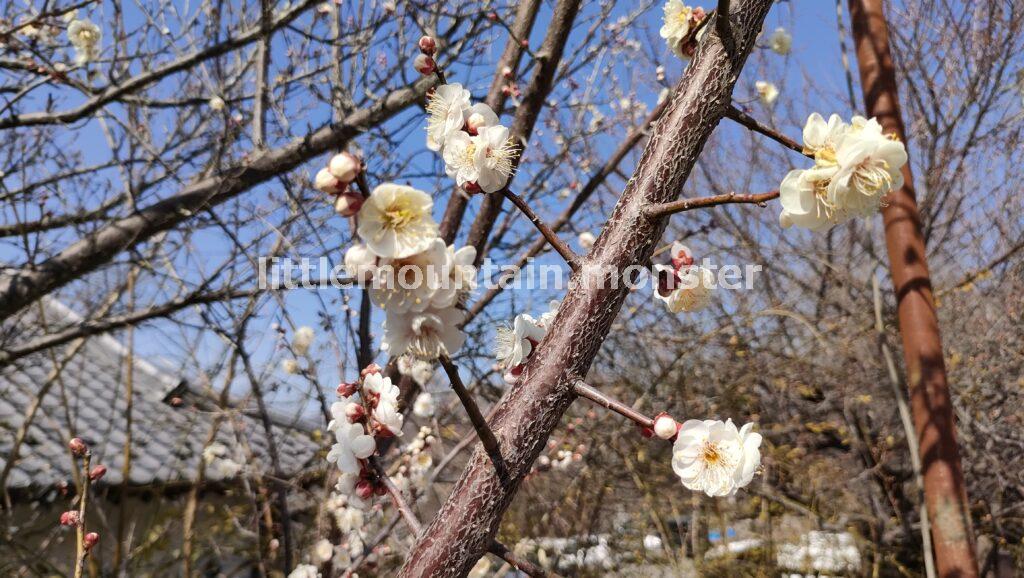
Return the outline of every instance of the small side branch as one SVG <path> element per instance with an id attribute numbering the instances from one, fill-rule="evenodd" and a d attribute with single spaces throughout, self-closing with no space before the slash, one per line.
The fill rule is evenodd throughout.
<path id="1" fill-rule="evenodd" d="M 503 192 L 505 197 L 518 207 L 523 214 L 531 221 L 541 234 L 548 242 L 563 258 L 572 270 L 575 271 L 579 268 L 579 258 L 565 242 L 561 240 L 553 230 L 542 221 L 538 215 L 531 209 L 526 201 L 516 194 L 506 189 Z"/>
<path id="2" fill-rule="evenodd" d="M 582 381 L 579 381 L 574 384 L 574 391 L 578 396 L 586 398 L 594 402 L 631 420 L 641 427 L 653 428 L 654 424 L 654 420 L 639 412 L 619 401 L 609 397 Z"/>
<path id="3" fill-rule="evenodd" d="M 766 206 L 766 202 L 778 198 L 780 193 L 776 190 L 765 193 L 755 194 L 739 194 L 734 192 L 718 195 L 696 198 L 682 199 L 675 201 L 653 205 L 648 205 L 644 210 L 645 215 L 650 218 L 658 218 L 677 213 L 695 209 L 711 207 L 726 204 L 755 204 L 762 207 Z"/>
<path id="4" fill-rule="evenodd" d="M 459 375 L 457 366 L 446 356 L 441 356 L 439 360 L 449 378 L 452 388 L 456 393 L 465 409 L 476 432 L 485 450 L 492 460 L 500 478 L 504 480 L 508 480 L 508 474 L 504 459 L 501 454 L 498 442 L 486 421 L 475 400 L 463 384 Z"/>
<path id="5" fill-rule="evenodd" d="M 559 578 L 559 575 L 552 572 L 548 572 L 530 561 L 520 557 L 515 554 L 505 546 L 497 541 L 493 541 L 489 548 L 489 552 L 497 556 L 518 570 L 526 574 L 532 578 Z"/>
<path id="6" fill-rule="evenodd" d="M 814 156 L 805 152 L 802 146 L 795 141 L 784 135 L 759 123 L 758 121 L 746 113 L 732 105 L 726 110 L 726 117 L 740 124 L 753 131 L 768 137 L 792 150 L 802 154 L 810 158 Z"/>

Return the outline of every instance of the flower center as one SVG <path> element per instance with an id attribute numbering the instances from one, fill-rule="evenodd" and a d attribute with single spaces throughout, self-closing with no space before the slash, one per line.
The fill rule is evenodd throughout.
<path id="1" fill-rule="evenodd" d="M 708 441 L 704 446 L 701 453 L 701 460 L 709 466 L 714 467 L 719 465 L 725 460 L 717 445 Z"/>
<path id="2" fill-rule="evenodd" d="M 389 229 L 399 231 L 410 225 L 416 219 L 416 212 L 409 208 L 401 205 L 391 205 L 383 212 L 383 227 Z"/>
<path id="3" fill-rule="evenodd" d="M 514 140 L 509 138 L 499 147 L 488 147 L 485 155 L 488 167 L 504 176 L 510 176 L 513 171 L 513 160 L 518 156 L 519 152 Z"/>

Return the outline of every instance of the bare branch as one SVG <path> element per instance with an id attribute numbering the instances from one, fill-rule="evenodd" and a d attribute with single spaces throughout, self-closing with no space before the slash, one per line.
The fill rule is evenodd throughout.
<path id="1" fill-rule="evenodd" d="M 683 199 L 657 205 L 651 205 L 644 208 L 645 214 L 651 218 L 657 218 L 677 213 L 696 209 L 705 208 L 726 204 L 754 204 L 764 207 L 768 201 L 779 197 L 779 190 L 765 193 L 755 194 L 739 194 L 734 192 L 718 195 L 697 198 Z"/>

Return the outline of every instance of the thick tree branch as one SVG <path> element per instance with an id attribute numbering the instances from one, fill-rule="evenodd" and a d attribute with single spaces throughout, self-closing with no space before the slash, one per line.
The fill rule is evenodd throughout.
<path id="1" fill-rule="evenodd" d="M 108 224 L 71 245 L 39 265 L 27 266 L 0 279 L 0 321 L 44 295 L 104 265 L 123 250 L 136 245 L 191 218 L 199 212 L 219 205 L 266 181 L 285 173 L 311 158 L 340 147 L 366 130 L 381 123 L 421 100 L 437 79 L 430 77 L 390 93 L 369 108 L 361 109 L 347 116 L 343 122 L 326 126 L 305 137 L 285 146 L 259 154 L 254 158 L 196 182 L 176 194 Z"/>
<path id="2" fill-rule="evenodd" d="M 649 261 L 665 229 L 667 218 L 650 219 L 643 214 L 643 206 L 674 201 L 712 131 L 726 112 L 735 81 L 772 4 L 772 0 L 737 0 L 731 21 L 738 48 L 730 59 L 714 34 L 701 43 L 661 120 L 657 124 L 634 173 L 590 254 L 576 274 L 552 324 L 527 364 L 519 384 L 509 390 L 496 409 L 489 426 L 500 443 L 512 483 L 496 475 L 488 454 L 478 445 L 450 495 L 432 522 L 422 530 L 399 576 L 444 578 L 465 576 L 479 557 L 487 550 L 519 485 L 546 444 L 547 439 L 577 396 L 574 385 L 585 375 L 612 326 L 629 290 L 624 284 L 599 283 L 609 269 L 619 271 Z"/>

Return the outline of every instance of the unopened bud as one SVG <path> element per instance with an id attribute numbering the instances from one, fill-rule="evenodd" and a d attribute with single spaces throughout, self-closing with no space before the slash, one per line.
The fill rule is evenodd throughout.
<path id="1" fill-rule="evenodd" d="M 362 168 L 362 163 L 360 159 L 351 153 L 343 152 L 332 157 L 329 163 L 328 170 L 330 174 L 343 183 L 349 183 L 356 179 L 357 176 Z"/>
<path id="2" fill-rule="evenodd" d="M 436 49 L 436 40 L 432 37 L 428 35 L 423 35 L 418 42 L 418 47 L 423 54 L 429 56 L 434 56 Z"/>
<path id="3" fill-rule="evenodd" d="M 487 16 L 489 20 L 493 21 L 497 21 L 499 18 L 498 14 L 495 12 L 489 12 Z"/>
<path id="4" fill-rule="evenodd" d="M 337 388 L 337 393 L 341 396 L 347 398 L 352 396 L 358 389 L 358 383 L 341 383 Z"/>
<path id="5" fill-rule="evenodd" d="M 350 217 L 358 213 L 365 199 L 362 195 L 355 193 L 345 193 L 339 195 L 335 201 L 334 206 L 335 211 L 341 216 L 346 217 Z"/>
<path id="6" fill-rule="evenodd" d="M 83 538 L 83 546 L 87 551 L 94 547 L 99 541 L 100 537 L 98 533 L 94 532 L 88 532 Z"/>
<path id="7" fill-rule="evenodd" d="M 414 69 L 424 75 L 428 75 L 432 73 L 436 70 L 436 64 L 432 57 L 425 54 L 419 54 L 414 60 Z"/>
<path id="8" fill-rule="evenodd" d="M 528 48 L 529 46 L 529 41 L 526 39 L 524 39 L 520 41 L 520 44 L 522 48 Z"/>
<path id="9" fill-rule="evenodd" d="M 666 413 L 663 412 L 656 417 L 654 421 L 654 432 L 659 438 L 667 440 L 676 435 L 677 429 L 677 424 L 675 420 Z"/>
<path id="10" fill-rule="evenodd" d="M 368 480 L 362 479 L 355 485 L 355 492 L 357 496 L 364 500 L 369 499 L 373 496 L 375 490 L 372 483 Z"/>
<path id="11" fill-rule="evenodd" d="M 368 375 L 381 373 L 382 369 L 379 365 L 375 363 L 371 363 L 363 369 L 360 373 L 360 377 L 363 378 L 367 377 Z"/>
<path id="12" fill-rule="evenodd" d="M 183 399 L 180 397 L 176 396 L 171 398 L 170 403 L 171 407 L 180 407 L 183 403 Z"/>
<path id="13" fill-rule="evenodd" d="M 319 191 L 327 194 L 336 195 L 345 191 L 347 186 L 333 175 L 328 168 L 324 168 L 317 173 L 314 179 L 314 188 Z"/>
<path id="14" fill-rule="evenodd" d="M 60 524 L 64 526 L 78 526 L 81 520 L 79 511 L 75 510 L 64 511 L 60 516 Z"/>
<path id="15" fill-rule="evenodd" d="M 514 72 L 512 68 L 507 66 L 505 67 L 504 67 L 502 71 L 502 75 L 507 79 L 511 79 L 513 76 Z"/>
<path id="16" fill-rule="evenodd" d="M 73 455 L 80 457 L 85 455 L 88 450 L 88 447 L 84 441 L 80 438 L 77 437 L 70 440 L 68 446 Z"/>
<path id="17" fill-rule="evenodd" d="M 477 135 L 480 128 L 484 127 L 487 121 L 483 115 L 479 113 L 472 113 L 466 121 L 466 131 L 471 135 Z"/>
<path id="18" fill-rule="evenodd" d="M 89 478 L 91 481 L 95 481 L 99 480 L 106 474 L 107 470 L 106 466 L 102 465 L 96 465 L 89 473 Z"/>
<path id="19" fill-rule="evenodd" d="M 510 86 L 508 85 L 504 85 L 501 90 L 504 95 L 507 96 L 511 95 L 512 90 Z"/>
<path id="20" fill-rule="evenodd" d="M 345 413 L 347 418 L 350 423 L 355 423 L 363 421 L 366 415 L 365 408 L 360 404 L 352 402 L 345 407 Z"/>

